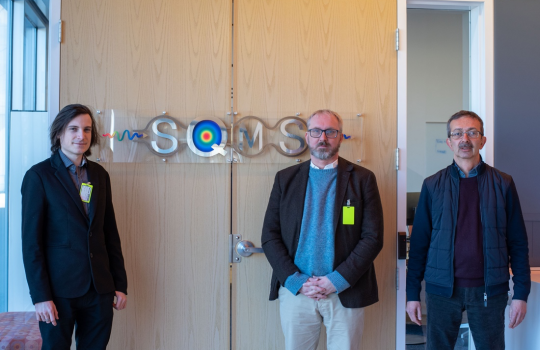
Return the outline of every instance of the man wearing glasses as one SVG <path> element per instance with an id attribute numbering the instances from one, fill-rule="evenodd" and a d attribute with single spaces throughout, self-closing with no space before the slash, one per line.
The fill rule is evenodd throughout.
<path id="1" fill-rule="evenodd" d="M 525 317 L 531 282 L 529 265 L 527 236 L 518 196 L 512 177 L 484 163 L 479 153 L 486 142 L 481 118 L 472 111 L 460 111 L 452 116 L 447 123 L 447 144 L 454 153 L 454 163 L 426 179 L 423 184 L 412 230 L 407 279 L 407 311 L 412 321 L 421 326 L 421 312 L 420 301 L 421 281 L 425 278 L 428 320 L 427 327 L 427 349 L 454 349 L 464 310 L 467 310 L 468 322 L 477 349 L 504 349 L 504 314 L 508 299 L 510 261 L 513 275 L 514 293 L 510 306 L 510 329 L 518 326 Z"/>
<path id="2" fill-rule="evenodd" d="M 383 218 L 381 202 L 374 173 L 337 156 L 343 138 L 341 117 L 331 110 L 317 110 L 307 120 L 308 130 L 305 136 L 311 155 L 311 161 L 287 168 L 277 173 L 265 216 L 261 239 L 264 252 L 273 269 L 271 284 L 270 300 L 279 299 L 281 322 L 287 350 L 308 350 L 317 348 L 322 322 L 327 327 L 327 346 L 329 350 L 359 349 L 361 341 L 364 319 L 364 307 L 378 302 L 378 293 L 373 262 L 383 246 Z"/>

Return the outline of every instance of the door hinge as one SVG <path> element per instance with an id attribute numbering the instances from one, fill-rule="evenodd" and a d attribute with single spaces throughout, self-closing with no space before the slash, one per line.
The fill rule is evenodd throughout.
<path id="1" fill-rule="evenodd" d="M 396 148 L 395 153 L 395 169 L 398 170 L 399 170 L 399 148 Z"/>
<path id="2" fill-rule="evenodd" d="M 395 32 L 395 50 L 398 51 L 399 51 L 399 28 L 397 28 Z"/>
<path id="3" fill-rule="evenodd" d="M 399 275 L 400 269 L 398 268 L 396 268 L 396 276 L 395 280 L 396 284 L 396 290 L 399 290 Z"/>
<path id="4" fill-rule="evenodd" d="M 61 43 L 62 43 L 62 20 L 60 20 L 58 24 L 58 42 Z"/>

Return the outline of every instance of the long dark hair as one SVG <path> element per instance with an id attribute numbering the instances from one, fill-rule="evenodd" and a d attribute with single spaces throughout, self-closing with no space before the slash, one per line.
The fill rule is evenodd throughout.
<path id="1" fill-rule="evenodd" d="M 91 156 L 91 148 L 95 145 L 99 143 L 99 136 L 97 132 L 95 120 L 91 111 L 88 107 L 80 104 L 71 104 L 66 106 L 60 111 L 51 125 L 50 130 L 51 152 L 54 153 L 61 148 L 60 145 L 60 137 L 64 132 L 66 127 L 71 120 L 81 115 L 88 114 L 92 121 L 92 126 L 90 148 L 83 154 L 86 156 Z"/>

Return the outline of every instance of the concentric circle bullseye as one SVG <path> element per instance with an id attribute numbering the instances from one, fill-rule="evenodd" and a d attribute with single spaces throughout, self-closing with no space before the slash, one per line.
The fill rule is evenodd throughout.
<path id="1" fill-rule="evenodd" d="M 209 152 L 213 151 L 212 145 L 220 145 L 222 138 L 222 134 L 220 126 L 215 122 L 211 120 L 203 120 L 198 122 L 195 126 L 193 130 L 193 143 L 197 149 L 203 152 Z"/>
<path id="2" fill-rule="evenodd" d="M 212 134 L 208 131 L 204 131 L 202 134 L 202 140 L 205 142 L 209 142 L 211 140 L 212 136 Z"/>

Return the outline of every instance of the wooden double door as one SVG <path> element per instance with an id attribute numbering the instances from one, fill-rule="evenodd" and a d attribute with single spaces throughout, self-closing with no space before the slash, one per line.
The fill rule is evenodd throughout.
<path id="1" fill-rule="evenodd" d="M 192 119 L 210 117 L 220 119 L 228 125 L 247 115 L 260 117 L 272 123 L 286 116 L 306 117 L 316 109 L 327 108 L 340 112 L 345 121 L 345 132 L 353 136 L 342 145 L 341 156 L 375 171 L 382 198 L 385 217 L 385 246 L 375 263 L 381 302 L 366 309 L 363 349 L 392 349 L 395 345 L 395 275 L 396 179 L 394 152 L 396 145 L 396 57 L 394 41 L 396 22 L 396 2 L 392 0 L 343 1 L 239 0 L 107 0 L 79 1 L 63 0 L 62 4 L 63 38 L 61 49 L 61 106 L 71 103 L 87 104 L 98 110 L 124 111 L 128 115 L 160 115 L 163 111 L 188 125 Z M 270 148 L 258 157 L 232 162 L 210 158 L 186 163 L 163 162 L 158 156 L 136 164 L 101 160 L 111 176 L 114 203 L 128 275 L 128 308 L 115 314 L 111 349 L 283 349 L 283 337 L 280 326 L 278 301 L 268 302 L 271 269 L 263 254 L 255 254 L 239 263 L 229 264 L 229 235 L 239 235 L 259 246 L 263 218 L 275 174 L 278 170 L 309 158 L 307 154 L 292 159 L 280 155 Z"/>

